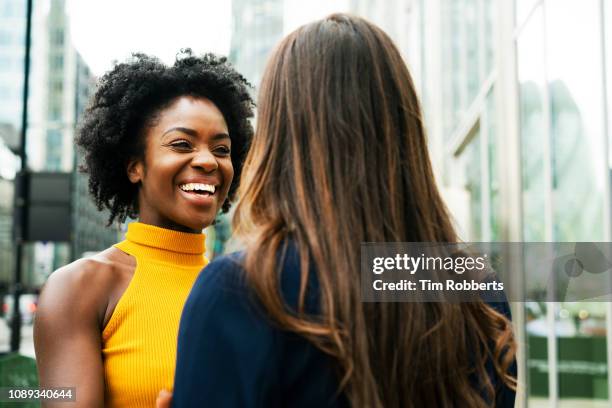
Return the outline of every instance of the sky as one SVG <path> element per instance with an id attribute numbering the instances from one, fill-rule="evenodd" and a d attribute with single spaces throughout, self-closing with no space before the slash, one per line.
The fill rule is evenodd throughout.
<path id="1" fill-rule="evenodd" d="M 288 34 L 300 26 L 309 22 L 326 17 L 326 16 L 335 12 L 345 12 L 349 11 L 349 0 L 284 0 L 284 19 L 283 23 L 284 27 L 283 31 L 285 35 Z"/>
<path id="2" fill-rule="evenodd" d="M 114 60 L 123 61 L 133 52 L 144 52 L 157 56 L 167 63 L 172 63 L 176 54 L 181 48 L 190 47 L 197 53 L 210 52 L 225 54 L 229 52 L 231 33 L 231 1 L 191 0 L 153 1 L 139 0 L 67 0 L 67 6 L 73 43 L 95 75 L 100 75 L 111 68 Z"/>
<path id="3" fill-rule="evenodd" d="M 99 76 L 112 67 L 113 61 L 123 61 L 133 52 L 144 52 L 157 56 L 167 63 L 172 63 L 176 54 L 181 48 L 190 47 L 197 53 L 212 52 L 228 55 L 230 47 L 232 21 L 230 0 L 67 0 L 67 9 L 73 43 L 95 75 Z M 284 0 L 284 32 L 287 33 L 307 22 L 324 17 L 332 12 L 346 10 L 348 6 L 348 0 Z"/>

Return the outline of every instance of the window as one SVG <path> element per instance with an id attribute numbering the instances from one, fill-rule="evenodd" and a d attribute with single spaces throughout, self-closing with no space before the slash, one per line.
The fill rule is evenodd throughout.
<path id="1" fill-rule="evenodd" d="M 523 203 L 523 238 L 525 242 L 546 240 L 545 213 L 546 182 L 545 157 L 546 130 L 544 108 L 544 95 L 546 84 L 546 79 L 544 69 L 544 22 L 543 9 L 540 5 L 534 13 L 520 35 L 517 41 L 517 61 L 519 97 L 520 131 L 521 142 Z"/>
<path id="2" fill-rule="evenodd" d="M 486 101 L 485 112 L 483 116 L 483 121 L 485 125 L 487 144 L 488 174 L 487 172 L 488 192 L 488 215 L 489 221 L 486 227 L 488 231 L 486 239 L 492 241 L 498 241 L 502 240 L 502 214 L 501 216 L 499 162 L 498 157 L 499 153 L 496 126 L 496 117 L 495 94 L 493 90 L 488 94 Z"/>
<path id="3" fill-rule="evenodd" d="M 61 170 L 62 153 L 63 149 L 62 132 L 58 129 L 49 129 L 47 132 L 47 141 L 46 162 L 46 166 L 45 166 L 47 170 L 57 171 Z"/>
<path id="4" fill-rule="evenodd" d="M 542 0 L 516 0 L 515 4 L 516 24 L 520 26 L 525 20 L 533 9 L 536 4 L 542 2 Z"/>
<path id="5" fill-rule="evenodd" d="M 0 29 L 0 45 L 10 45 L 11 43 L 12 38 L 11 33 L 9 30 L 5 29 Z"/>
<path id="6" fill-rule="evenodd" d="M 54 103 L 55 101 L 51 100 L 48 112 L 48 119 L 51 121 L 60 121 L 61 119 L 61 107 L 58 103 Z"/>
<path id="7" fill-rule="evenodd" d="M 63 28 L 54 28 L 52 32 L 51 37 L 51 41 L 52 45 L 59 46 L 63 46 L 64 42 L 64 32 Z"/>
<path id="8" fill-rule="evenodd" d="M 604 135 L 603 88 L 599 0 L 559 0 L 538 2 L 517 0 L 517 15 L 527 7 L 524 25 L 517 39 L 517 58 L 522 155 L 523 215 L 523 233 L 525 241 L 604 241 L 604 183 L 607 175 L 603 150 Z M 532 302 L 525 305 L 529 387 L 529 396 L 577 400 L 608 399 L 608 375 L 606 335 L 606 309 L 603 303 L 583 302 L 566 302 L 554 303 Z"/>
<path id="9" fill-rule="evenodd" d="M 603 201 L 605 168 L 603 150 L 603 92 L 601 42 L 599 24 L 599 0 L 556 0 L 546 3 L 547 18 L 548 78 L 552 140 L 552 166 L 554 205 L 554 238 L 558 241 L 603 241 Z M 570 24 L 579 29 L 568 30 Z"/>
<path id="10" fill-rule="evenodd" d="M 606 48 L 605 52 L 606 54 L 606 73 L 605 71 L 607 87 L 607 105 L 608 109 L 607 116 L 608 144 L 609 148 L 608 157 L 608 167 L 612 168 L 612 72 L 611 74 L 612 66 L 612 3 L 609 1 L 603 3 L 604 10 L 605 22 L 603 27 L 604 31 Z"/>
<path id="11" fill-rule="evenodd" d="M 63 55 L 61 54 L 55 54 L 51 59 L 51 67 L 53 71 L 62 71 L 63 69 Z"/>
<path id="12" fill-rule="evenodd" d="M 63 82 L 61 78 L 56 78 L 51 81 L 51 92 L 54 94 L 59 95 L 57 94 L 61 95 L 63 88 Z"/>
<path id="13" fill-rule="evenodd" d="M 470 241 L 476 242 L 482 241 L 483 235 L 483 219 L 482 215 L 483 201 L 482 167 L 481 152 L 481 138 L 479 126 L 474 131 L 475 133 L 468 145 L 461 154 L 465 168 L 465 173 L 464 188 L 468 194 L 469 206 L 469 218 L 467 235 Z"/>

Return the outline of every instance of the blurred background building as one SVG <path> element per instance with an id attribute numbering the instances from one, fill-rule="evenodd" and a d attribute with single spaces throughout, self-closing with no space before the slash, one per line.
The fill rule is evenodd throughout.
<path id="1" fill-rule="evenodd" d="M 232 0 L 231 5 L 231 38 L 227 38 L 230 59 L 254 86 L 256 93 L 268 55 L 278 41 L 299 25 L 334 11 L 348 11 L 366 17 L 382 27 L 398 45 L 414 76 L 424 107 L 432 158 L 440 186 L 464 241 L 612 241 L 610 186 L 612 158 L 612 3 L 602 0 L 338 0 L 303 2 L 295 0 Z M 28 246 L 25 276 L 34 290 L 52 270 L 87 251 L 99 251 L 118 240 L 116 228 L 105 228 L 106 215 L 97 211 L 88 196 L 85 177 L 74 172 L 78 162 L 72 141 L 75 126 L 96 80 L 72 44 L 69 20 L 63 0 L 35 0 L 28 134 L 29 166 L 34 170 L 73 172 L 73 242 L 64 244 L 36 243 Z M 542 407 L 611 407 L 612 303 L 604 302 L 546 303 L 546 302 L 513 303 L 514 322 L 519 342 L 519 364 L 523 377 L 517 406 Z M 15 151 L 19 139 L 22 95 L 25 18 L 25 0 L 0 0 L 0 290 L 7 290 L 13 270 L 13 244 L 11 236 L 14 176 L 20 164 Z M 211 254 L 221 253 L 231 232 L 226 218 L 208 231 Z M 517 273 L 509 284 L 522 288 L 527 277 Z"/>
<path id="2" fill-rule="evenodd" d="M 25 22 L 25 8 L 22 2 L 2 2 L 0 8 L 0 72 L 0 136 L 0 200 L 0 293 L 6 293 L 13 269 L 12 211 L 14 186 L 13 182 L 19 165 L 18 156 L 14 153 L 18 147 L 21 115 L 21 102 L 23 83 L 23 70 Z"/>
<path id="3" fill-rule="evenodd" d="M 77 160 L 73 140 L 77 119 L 84 109 L 95 84 L 95 79 L 71 42 L 70 27 L 63 0 L 33 1 L 31 62 L 27 136 L 28 169 L 35 171 L 72 173 L 72 209 L 71 242 L 62 243 L 30 242 L 24 247 L 23 271 L 25 291 L 31 293 L 36 292 L 52 271 L 89 251 L 98 251 L 117 241 L 117 228 L 104 228 L 107 217 L 96 209 L 87 192 L 87 177 L 75 171 Z M 26 14 L 26 2 L 22 0 L 0 0 L 0 9 L 0 300 L 6 312 L 10 306 L 7 296 L 14 273 L 14 241 L 12 235 L 15 175 L 19 168 L 18 146 L 21 127 L 24 69 Z M 0 335 L 0 351 L 8 346 L 1 341 L 7 337 Z"/>
<path id="4" fill-rule="evenodd" d="M 268 56 L 273 47 L 278 43 L 283 36 L 283 0 L 232 0 L 232 32 L 229 58 L 236 68 L 240 72 L 254 85 L 259 84 L 265 65 Z"/>
<path id="5" fill-rule="evenodd" d="M 610 241 L 610 137 L 612 82 L 612 3 L 598 0 L 527 0 L 505 1 L 481 0 L 415 0 L 410 2 L 419 25 L 411 30 L 419 36 L 419 49 L 403 50 L 419 70 L 419 81 L 437 176 L 462 235 L 466 241 Z M 522 403 L 529 406 L 610 406 L 612 344 L 609 334 L 612 327 L 612 309 L 610 302 L 547 303 L 543 301 L 514 304 L 513 313 L 520 346 L 519 365 L 525 374 Z M 529 276 L 511 276 L 512 284 L 521 287 Z"/>

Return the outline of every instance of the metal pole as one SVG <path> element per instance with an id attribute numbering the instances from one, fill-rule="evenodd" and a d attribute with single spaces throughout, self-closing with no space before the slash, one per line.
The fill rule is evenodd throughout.
<path id="1" fill-rule="evenodd" d="M 604 241 L 609 243 L 612 238 L 612 234 L 611 213 L 612 209 L 611 198 L 611 191 L 610 154 L 610 140 L 612 136 L 608 115 L 610 98 L 612 98 L 612 93 L 608 93 L 612 88 L 609 87 L 609 82 L 612 78 L 608 73 L 609 63 L 611 56 L 607 54 L 607 32 L 606 27 L 607 9 L 608 5 L 605 0 L 600 0 L 599 4 L 601 49 L 602 61 L 602 89 L 604 118 L 603 123 L 603 161 L 604 165 L 601 170 L 604 175 Z M 612 401 L 610 393 L 612 390 L 612 375 L 610 371 L 612 367 L 612 302 L 607 302 L 606 307 L 606 334 L 608 379 L 608 403 Z M 608 282 L 610 292 L 607 293 L 612 293 L 612 282 Z"/>
<path id="2" fill-rule="evenodd" d="M 13 309 L 13 314 L 11 322 L 11 329 L 10 348 L 12 352 L 18 352 L 20 347 L 21 333 L 21 316 L 19 304 L 20 295 L 23 289 L 22 278 L 22 264 L 24 241 L 24 232 L 26 227 L 27 217 L 27 187 L 26 183 L 27 177 L 27 157 L 26 148 L 27 144 L 28 106 L 29 84 L 31 41 L 32 5 L 32 0 L 27 0 L 24 67 L 24 78 L 22 108 L 20 143 L 20 153 L 21 167 L 16 180 L 14 211 L 15 215 L 14 222 L 14 236 L 16 247 L 15 256 L 16 256 L 13 287 L 13 294 L 14 298 Z"/>

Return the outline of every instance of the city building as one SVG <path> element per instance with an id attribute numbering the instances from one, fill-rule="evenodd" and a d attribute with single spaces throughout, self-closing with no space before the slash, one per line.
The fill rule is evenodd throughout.
<path id="1" fill-rule="evenodd" d="M 30 89 L 28 101 L 27 164 L 31 171 L 60 172 L 73 174 L 72 215 L 72 241 L 68 243 L 27 243 L 24 253 L 23 275 L 27 290 L 36 290 L 53 270 L 88 252 L 102 250 L 118 240 L 118 228 L 106 228 L 107 215 L 103 212 L 99 212 L 89 197 L 86 176 L 76 171 L 78 161 L 73 140 L 77 122 L 95 85 L 95 79 L 89 69 L 72 44 L 69 23 L 64 0 L 45 0 L 33 2 Z M 16 150 L 21 121 L 26 17 L 25 2 L 18 0 L 1 0 L 0 5 L 0 69 L 0 135 L 5 140 L 0 146 L 7 145 Z M 0 180 L 1 188 L 7 191 L 0 204 L 0 266 L 0 281 L 7 285 L 13 274 L 13 259 L 14 245 L 8 226 L 8 234 L 4 227 L 12 224 L 12 196 L 14 187 L 12 179 Z M 2 160 L 0 164 L 0 178 L 5 173 L 12 174 L 18 167 L 19 161 Z M 8 167 L 15 166 L 11 172 Z"/>
<path id="2" fill-rule="evenodd" d="M 259 84 L 268 57 L 272 49 L 283 36 L 283 0 L 232 0 L 232 33 L 229 58 L 238 71 L 243 74 L 248 81 L 257 88 Z"/>
<path id="3" fill-rule="evenodd" d="M 15 174 L 19 161 L 12 151 L 5 145 L 3 139 L 0 138 L 0 295 L 8 291 L 8 283 L 11 279 L 14 268 L 14 258 L 13 254 L 14 250 L 12 235 L 13 219 L 14 182 Z"/>
<path id="4" fill-rule="evenodd" d="M 72 201 L 73 217 L 73 234 L 71 252 L 71 258 L 75 259 L 92 252 L 96 252 L 109 247 L 119 241 L 120 236 L 119 225 L 107 226 L 109 214 L 108 210 L 99 211 L 89 194 L 88 177 L 78 170 L 82 160 L 78 149 L 75 154 L 73 177 L 73 197 Z M 77 53 L 76 60 L 76 72 L 75 121 L 78 125 L 78 119 L 84 111 L 91 96 L 95 89 L 95 78 L 81 56 Z"/>
<path id="5" fill-rule="evenodd" d="M 15 175 L 19 168 L 20 161 L 16 152 L 19 144 L 22 110 L 23 80 L 23 68 L 25 44 L 25 2 L 2 0 L 0 4 L 0 296 L 8 291 L 14 268 L 14 244 L 12 236 L 14 195 L 14 183 Z"/>
<path id="6" fill-rule="evenodd" d="M 407 62 L 420 70 L 419 83 L 433 159 L 439 182 L 463 239 L 467 241 L 536 242 L 611 242 L 610 160 L 612 77 L 612 5 L 596 0 L 527 0 L 505 1 L 481 0 L 415 0 L 410 3 L 418 25 L 409 30 L 418 34 L 418 42 L 398 39 L 396 33 L 390 32 L 398 44 L 412 44 L 416 49 L 403 53 L 418 60 Z M 610 302 L 534 302 L 513 303 L 513 314 L 519 346 L 519 369 L 524 374 L 518 406 L 610 406 L 612 385 L 612 307 Z M 521 289 L 531 277 L 519 272 L 507 278 L 510 284 Z M 527 293 L 528 298 L 535 298 L 537 294 Z"/>
<path id="7" fill-rule="evenodd" d="M 0 135 L 4 140 L 4 144 L 14 149 L 18 146 L 21 121 L 22 104 L 18 102 L 22 100 L 23 84 L 23 68 L 25 44 L 25 2 L 3 0 L 0 4 L 0 49 L 0 99 L 4 103 L 0 103 Z"/>
<path id="8" fill-rule="evenodd" d="M 283 37 L 284 7 L 284 0 L 232 0 L 231 37 L 229 59 L 237 71 L 245 77 L 253 87 L 252 96 L 255 101 L 267 59 L 273 48 Z M 208 227 L 205 231 L 207 237 L 206 244 L 208 258 L 240 249 L 240 244 L 231 239 L 231 219 L 233 212 L 233 208 L 230 213 L 218 216 L 216 224 Z"/>
<path id="9" fill-rule="evenodd" d="M 612 3 L 600 0 L 350 0 L 301 2 L 296 0 L 233 0 L 232 5 L 232 32 L 230 60 L 257 89 L 269 54 L 279 39 L 297 26 L 335 11 L 351 11 L 380 25 L 397 44 L 413 75 L 423 104 L 431 154 L 438 182 L 463 240 L 510 242 L 612 242 L 612 146 Z M 518 360 L 521 377 L 517 406 L 605 407 L 612 401 L 612 302 L 551 302 L 542 301 L 513 302 L 513 322 L 519 346 Z M 28 156 L 31 169 L 72 172 L 79 160 L 72 143 L 75 125 L 92 89 L 93 77 L 71 44 L 63 0 L 35 1 L 33 37 Z M 12 221 L 13 181 L 19 163 L 14 151 L 19 139 L 23 80 L 25 1 L 0 0 L 0 292 L 12 274 L 12 241 L 10 231 Z M 105 227 L 106 215 L 97 211 L 88 197 L 86 177 L 74 174 L 74 245 L 35 244 L 29 247 L 25 278 L 39 285 L 53 268 L 82 253 L 101 249 L 116 241 L 116 232 Z M 223 252 L 230 231 L 225 216 L 210 233 L 212 255 Z M 506 278 L 510 287 L 523 288 L 531 277 L 521 271 Z M 527 293 L 531 299 L 537 299 L 538 293 Z"/>
<path id="10" fill-rule="evenodd" d="M 418 23 L 423 16 L 419 15 L 422 10 L 414 0 L 348 0 L 348 11 L 354 14 L 364 17 L 373 22 L 383 29 L 394 41 L 408 64 L 416 84 L 420 84 L 421 70 L 421 58 L 417 53 L 420 48 L 419 46 L 422 35 L 420 31 L 423 26 Z"/>

